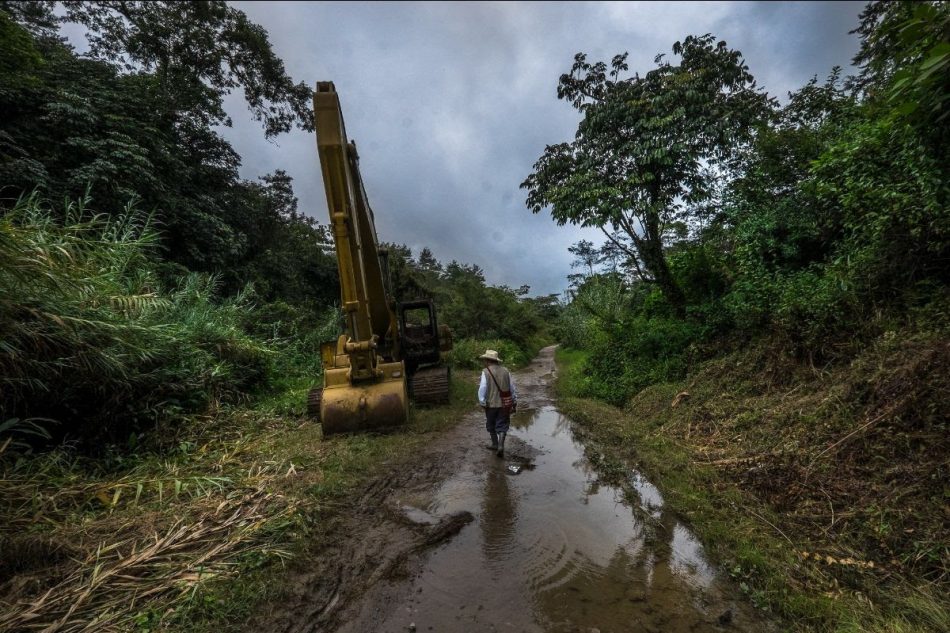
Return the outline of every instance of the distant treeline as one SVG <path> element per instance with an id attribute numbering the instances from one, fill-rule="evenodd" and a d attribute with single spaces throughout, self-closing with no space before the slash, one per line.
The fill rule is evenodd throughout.
<path id="1" fill-rule="evenodd" d="M 421 297 L 434 298 L 440 322 L 449 325 L 456 340 L 451 359 L 459 366 L 474 367 L 478 365 L 477 357 L 488 348 L 497 349 L 504 361 L 516 365 L 526 364 L 549 338 L 549 326 L 557 319 L 562 307 L 557 294 L 529 297 L 530 286 L 516 288 L 488 285 L 480 266 L 453 262 L 444 265 L 436 260 L 428 248 L 423 248 L 415 259 L 405 245 L 388 245 L 394 295 L 400 301 Z"/>

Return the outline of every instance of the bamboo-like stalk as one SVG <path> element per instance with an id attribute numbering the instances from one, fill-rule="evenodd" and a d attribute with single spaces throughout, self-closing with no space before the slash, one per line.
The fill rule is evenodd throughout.
<path id="1" fill-rule="evenodd" d="M 158 235 L 149 217 L 131 208 L 113 216 L 90 214 L 84 201 L 71 203 L 57 213 L 35 195 L 21 200 L 0 218 L 0 394 L 0 424 L 14 418 L 61 417 L 63 411 L 72 411 L 67 422 L 88 438 L 93 429 L 126 435 L 138 425 L 169 419 L 205 407 L 210 402 L 248 390 L 261 380 L 273 351 L 267 343 L 250 337 L 242 328 L 252 308 L 253 294 L 248 292 L 224 301 L 216 298 L 218 281 L 214 276 L 191 274 L 183 277 L 176 288 L 163 288 L 156 270 Z M 0 444 L 6 433 L 0 426 Z"/>

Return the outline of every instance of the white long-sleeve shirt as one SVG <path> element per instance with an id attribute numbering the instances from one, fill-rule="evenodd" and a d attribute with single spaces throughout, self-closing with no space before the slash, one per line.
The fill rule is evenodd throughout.
<path id="1" fill-rule="evenodd" d="M 478 390 L 478 399 L 481 406 L 487 406 L 486 397 L 487 399 L 488 385 L 489 378 L 486 375 L 487 370 L 483 369 Z M 509 371 L 509 380 L 511 395 L 514 401 L 517 402 L 517 393 L 513 377 Z"/>

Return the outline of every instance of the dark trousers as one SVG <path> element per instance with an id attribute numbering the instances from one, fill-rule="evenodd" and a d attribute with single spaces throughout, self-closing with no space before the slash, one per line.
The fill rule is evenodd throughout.
<path id="1" fill-rule="evenodd" d="M 494 441 L 498 433 L 508 433 L 510 422 L 510 416 L 504 407 L 490 408 L 485 408 L 486 418 L 486 428 Z"/>

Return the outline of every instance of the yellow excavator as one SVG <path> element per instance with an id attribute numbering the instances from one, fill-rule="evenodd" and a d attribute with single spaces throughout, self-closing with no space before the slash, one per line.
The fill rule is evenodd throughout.
<path id="1" fill-rule="evenodd" d="M 441 353 L 452 348 L 451 331 L 437 323 L 435 305 L 428 299 L 397 303 L 392 296 L 387 251 L 378 245 L 373 212 L 369 205 L 359 170 L 359 159 L 355 144 L 347 140 L 339 97 L 333 82 L 318 82 L 314 97 L 314 109 L 316 136 L 338 265 L 345 332 L 334 342 L 322 343 L 320 351 L 324 373 L 323 386 L 312 389 L 308 397 L 308 414 L 320 420 L 325 435 L 401 425 L 407 421 L 410 396 L 418 404 L 447 402 L 449 397 L 449 369 L 441 362 Z"/>

